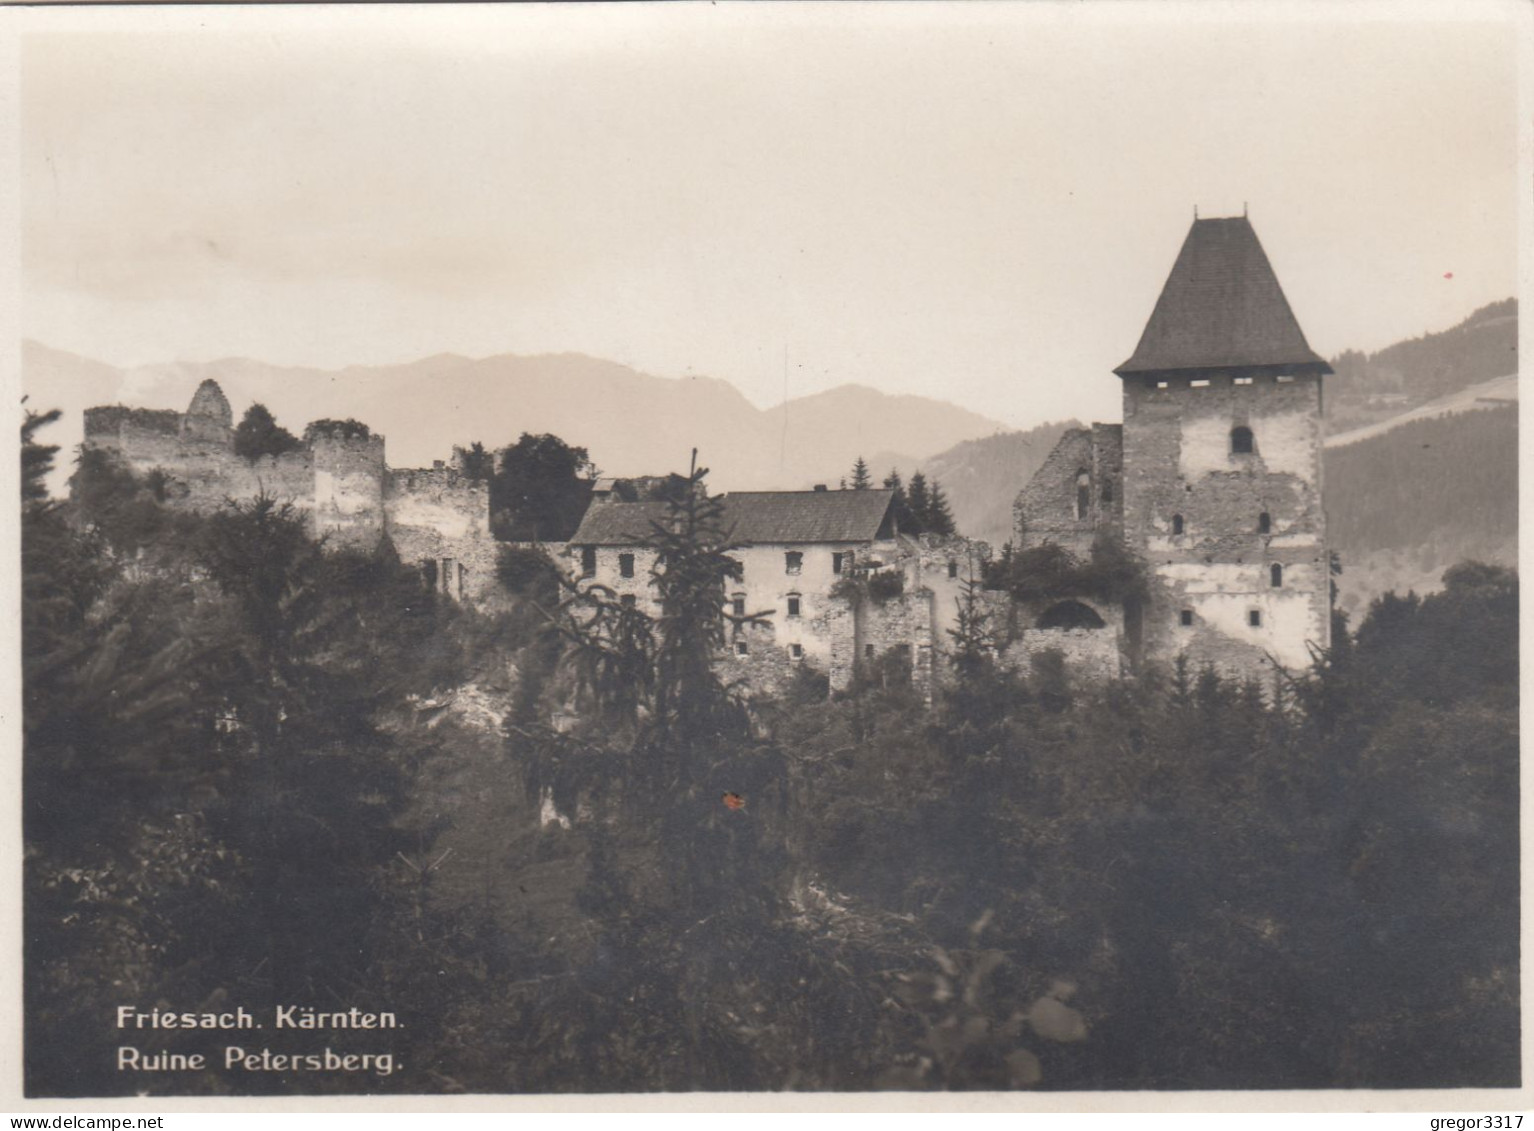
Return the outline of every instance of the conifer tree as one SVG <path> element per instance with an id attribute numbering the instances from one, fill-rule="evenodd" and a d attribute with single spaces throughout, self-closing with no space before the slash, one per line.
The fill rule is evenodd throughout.
<path id="1" fill-rule="evenodd" d="M 947 536 L 955 534 L 955 526 L 948 500 L 939 481 L 933 479 L 930 485 L 928 506 L 923 521 L 927 530 L 935 534 Z"/>
<path id="2" fill-rule="evenodd" d="M 872 479 L 866 462 L 860 454 L 853 467 L 850 485 L 854 490 L 863 490 L 871 487 Z"/>
<path id="3" fill-rule="evenodd" d="M 907 489 L 905 502 L 913 524 L 907 533 L 919 533 L 931 530 L 929 512 L 931 502 L 926 477 L 922 472 L 918 471 L 912 475 Z M 902 528 L 906 528 L 903 521 Z"/>

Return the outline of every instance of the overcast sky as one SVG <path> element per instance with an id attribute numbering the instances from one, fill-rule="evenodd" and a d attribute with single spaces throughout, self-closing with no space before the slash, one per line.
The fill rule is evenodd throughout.
<path id="1" fill-rule="evenodd" d="M 1511 5 L 1436 5 L 1438 19 L 1411 20 L 1412 8 L 993 4 L 927 6 L 711 5 L 308 10 L 208 8 L 168 13 L 179 30 L 144 32 L 143 10 L 39 14 L 75 31 L 22 36 L 23 334 L 116 365 L 240 356 L 324 367 L 404 361 L 435 353 L 588 352 L 664 376 L 722 376 L 760 406 L 847 382 L 944 397 L 1015 426 L 1063 416 L 1118 419 L 1118 384 L 1109 371 L 1130 354 L 1193 215 L 1240 214 L 1244 202 L 1313 347 L 1327 355 L 1443 328 L 1517 288 L 1516 79 Z"/>

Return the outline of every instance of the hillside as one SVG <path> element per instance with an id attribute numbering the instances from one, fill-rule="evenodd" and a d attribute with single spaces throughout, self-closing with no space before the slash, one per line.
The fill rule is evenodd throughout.
<path id="1" fill-rule="evenodd" d="M 869 461 L 876 479 L 882 479 L 891 466 L 897 466 L 907 480 L 915 469 L 940 483 L 947 494 L 959 533 L 988 542 L 997 550 L 1012 537 L 1012 505 L 1021 487 L 1026 484 L 1067 429 L 1083 427 L 1079 421 L 1045 423 L 1027 431 L 1006 432 L 964 441 L 928 459 L 919 461 Z"/>
<path id="2" fill-rule="evenodd" d="M 1439 590 L 1444 569 L 1467 558 L 1515 567 L 1517 560 L 1518 516 L 1518 425 L 1516 405 L 1504 404 L 1484 410 L 1412 419 L 1346 444 L 1326 447 L 1324 468 L 1329 541 L 1341 557 L 1340 604 L 1357 621 L 1372 598 L 1388 590 L 1427 592 Z"/>
<path id="3" fill-rule="evenodd" d="M 1350 349 L 1331 359 L 1336 376 L 1328 380 L 1328 414 L 1331 432 L 1344 432 L 1389 419 L 1410 410 L 1461 391 L 1468 386 L 1518 373 L 1518 313 L 1516 299 L 1509 298 L 1479 309 L 1452 328 L 1396 343 L 1372 354 Z"/>
<path id="4" fill-rule="evenodd" d="M 390 464 L 399 467 L 421 466 L 448 455 L 452 446 L 478 440 L 494 448 L 513 442 L 523 432 L 552 432 L 587 449 L 604 473 L 637 476 L 684 468 L 695 445 L 716 489 L 794 488 L 838 480 L 860 452 L 882 451 L 901 461 L 921 460 L 967 439 L 996 432 L 999 423 L 937 399 L 890 395 L 852 384 L 761 411 L 724 380 L 703 377 L 672 379 L 645 374 L 615 363 L 574 354 L 472 359 L 446 353 L 403 365 L 323 370 L 274 366 L 246 359 L 170 363 L 123 370 L 27 341 L 23 348 L 23 384 L 36 409 L 61 408 L 66 414 L 53 439 L 70 452 L 81 437 L 81 412 L 92 405 L 119 402 L 135 406 L 184 408 L 201 379 L 218 380 L 238 415 L 254 400 L 267 404 L 282 425 L 296 432 L 313 419 L 356 417 L 387 437 Z M 67 459 L 50 484 L 57 492 L 68 473 Z"/>

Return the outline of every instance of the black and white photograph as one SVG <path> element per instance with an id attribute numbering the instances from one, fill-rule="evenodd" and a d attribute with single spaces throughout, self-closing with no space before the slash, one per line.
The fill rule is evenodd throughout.
<path id="1" fill-rule="evenodd" d="M 1273 1100 L 1482 1111 L 1528 1106 L 1520 1032 L 1519 295 L 1528 278 L 1530 10 L 1516 3 L 722 3 L 54 6 L 0 10 L 14 68 L 3 97 L 16 175 L 4 229 L 17 263 L 5 385 L 20 449 L 12 781 L 17 1101 L 357 1099 L 684 1096 L 721 1109 L 735 1096 L 972 1097 L 1000 1109 Z"/>

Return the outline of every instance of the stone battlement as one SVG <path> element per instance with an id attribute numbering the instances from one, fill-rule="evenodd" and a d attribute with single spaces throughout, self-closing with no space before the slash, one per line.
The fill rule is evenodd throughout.
<path id="1" fill-rule="evenodd" d="M 160 472 L 168 505 L 202 513 L 265 496 L 292 505 L 307 518 L 312 532 L 336 546 L 369 550 L 388 538 L 403 561 L 420 565 L 442 591 L 456 598 L 479 599 L 491 593 L 495 569 L 495 544 L 490 534 L 488 485 L 464 475 L 460 452 L 451 466 L 391 471 L 386 462 L 386 437 L 331 422 L 309 427 L 296 450 L 248 459 L 235 452 L 232 409 L 218 384 L 210 379 L 199 386 L 186 413 L 112 405 L 85 410 L 85 447 L 114 452 L 135 473 Z"/>

